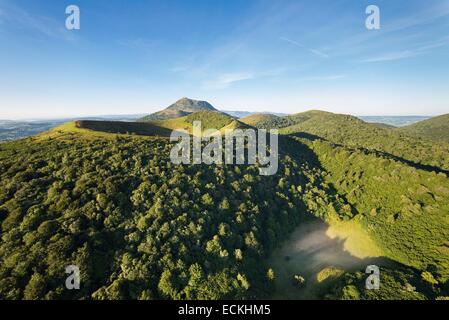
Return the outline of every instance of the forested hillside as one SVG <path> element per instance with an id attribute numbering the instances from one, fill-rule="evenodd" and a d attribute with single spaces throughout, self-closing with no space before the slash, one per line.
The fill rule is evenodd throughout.
<path id="1" fill-rule="evenodd" d="M 426 120 L 398 129 L 403 133 L 419 138 L 423 138 L 432 140 L 439 141 L 449 142 L 449 114 L 443 115 Z"/>
<path id="2" fill-rule="evenodd" d="M 172 119 L 148 122 L 148 123 L 173 130 L 183 129 L 191 133 L 193 129 L 193 122 L 197 121 L 201 123 L 201 127 L 203 131 L 208 129 L 225 130 L 226 128 L 235 129 L 240 128 L 244 128 L 249 127 L 243 123 L 224 113 L 217 111 L 199 111 L 183 117 Z"/>
<path id="3" fill-rule="evenodd" d="M 383 280 L 381 291 L 364 291 L 364 270 L 347 270 L 328 265 L 316 275 L 317 289 L 314 297 L 336 299 L 434 299 L 449 296 L 449 182 L 443 162 L 448 156 L 445 144 L 405 137 L 351 117 L 314 111 L 289 117 L 280 137 L 279 171 L 273 176 L 260 176 L 256 165 L 173 165 L 169 158 L 171 146 L 165 134 L 170 125 L 182 125 L 189 129 L 194 120 L 202 120 L 204 127 L 235 128 L 246 126 L 221 112 L 203 111 L 180 118 L 148 123 L 90 122 L 69 123 L 37 136 L 0 145 L 0 221 L 2 238 L 0 244 L 0 299 L 178 299 L 269 298 L 281 290 L 299 290 L 296 284 L 279 285 L 280 274 L 269 258 L 301 224 L 317 219 L 339 228 L 345 235 L 356 231 L 361 240 L 357 249 L 390 260 L 382 269 Z M 66 265 L 80 265 L 82 282 L 81 290 L 65 290 Z M 286 276 L 296 279 L 302 278 L 292 273 Z M 270 116 L 269 122 L 282 120 Z"/>
<path id="4" fill-rule="evenodd" d="M 405 163 L 366 149 L 341 146 L 310 136 L 299 137 L 295 134 L 290 136 L 293 141 L 308 146 L 317 158 L 323 173 L 324 184 L 330 187 L 339 199 L 346 199 L 346 215 L 335 214 L 334 203 L 329 203 L 324 215 L 320 217 L 329 224 L 339 226 L 343 237 L 350 237 L 360 232 L 365 234 L 351 251 L 369 256 L 373 252 L 390 260 L 382 268 L 382 283 L 381 290 L 366 290 L 364 270 L 352 273 L 329 265 L 316 275 L 317 287 L 322 297 L 333 299 L 413 299 L 446 298 L 449 294 L 449 180 L 446 174 L 416 168 Z M 366 236 L 375 242 L 363 243 Z M 401 264 L 390 264 L 397 261 Z"/>
<path id="5" fill-rule="evenodd" d="M 432 141 L 412 137 L 395 129 L 391 129 L 379 126 L 375 124 L 367 123 L 355 117 L 348 115 L 343 115 L 320 111 L 310 111 L 260 122 L 254 125 L 257 127 L 262 128 L 281 128 L 280 132 L 284 134 L 307 134 L 333 142 L 333 143 L 350 147 L 360 147 L 377 151 L 381 154 L 415 166 L 426 166 L 437 171 L 449 172 L 449 144 L 444 142 Z"/>
<path id="6" fill-rule="evenodd" d="M 380 247 L 386 256 L 398 262 L 424 270 L 428 268 L 435 271 L 441 281 L 445 282 L 449 277 L 449 194 L 449 180 L 446 174 L 417 169 L 409 166 L 399 161 L 392 160 L 387 157 L 380 157 L 375 153 L 367 153 L 362 149 L 349 149 L 318 140 L 312 142 L 305 139 L 299 139 L 313 150 L 327 173 L 325 181 L 334 186 L 338 193 L 344 196 L 353 209 L 354 218 L 361 223 Z"/>
<path id="7" fill-rule="evenodd" d="M 317 215 L 324 214 L 325 203 L 333 196 L 326 194 L 326 186 L 320 186 L 320 172 L 305 146 L 291 149 L 297 156 L 289 155 L 289 145 L 285 143 L 278 176 L 260 177 L 256 166 L 174 166 L 169 159 L 170 144 L 166 138 L 150 138 L 97 133 L 63 126 L 49 135 L 2 144 L 0 148 L 1 185 L 0 190 L 0 213 L 2 236 L 0 248 L 0 296 L 5 299 L 23 299 L 86 298 L 103 299 L 138 298 L 205 299 L 262 297 L 270 293 L 270 284 L 265 276 L 264 257 L 304 219 L 309 218 L 308 207 Z M 80 265 L 83 285 L 80 291 L 64 291 L 65 267 L 72 264 Z"/>
<path id="8" fill-rule="evenodd" d="M 278 116 L 270 114 L 265 114 L 260 113 L 256 114 L 250 115 L 249 116 L 242 118 L 238 120 L 250 126 L 258 126 L 262 123 L 269 122 L 273 122 L 280 118 Z"/>

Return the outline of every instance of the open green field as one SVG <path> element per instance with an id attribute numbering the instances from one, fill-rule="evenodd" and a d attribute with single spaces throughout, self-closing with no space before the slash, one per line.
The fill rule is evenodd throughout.
<path id="1" fill-rule="evenodd" d="M 302 223 L 289 238 L 270 258 L 269 263 L 275 274 L 275 284 L 274 299 L 320 299 L 332 283 L 346 271 L 355 271 L 364 270 L 368 265 L 373 264 L 380 266 L 392 266 L 393 264 L 390 260 L 381 258 L 381 253 L 370 238 L 361 229 L 352 225 L 337 223 L 333 226 L 318 220 Z M 299 287 L 294 280 L 294 275 L 299 275 L 305 278 L 305 286 Z M 362 252 L 365 256 L 361 257 Z"/>

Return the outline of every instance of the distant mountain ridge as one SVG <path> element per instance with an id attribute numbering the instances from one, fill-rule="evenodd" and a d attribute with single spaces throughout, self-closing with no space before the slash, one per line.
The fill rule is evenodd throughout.
<path id="1" fill-rule="evenodd" d="M 200 111 L 218 111 L 209 102 L 205 101 L 191 99 L 184 97 L 174 103 L 165 109 L 149 115 L 138 120 L 141 121 L 147 121 L 164 120 L 177 118 L 189 115 L 189 114 Z"/>
<path id="2" fill-rule="evenodd" d="M 234 125 L 240 128 L 243 124 L 263 128 L 275 128 L 279 129 L 292 126 L 318 116 L 323 120 L 323 116 L 332 114 L 327 112 L 314 110 L 295 114 L 287 114 L 270 112 L 226 111 L 217 110 L 212 104 L 206 101 L 192 99 L 184 97 L 162 110 L 148 115 L 122 115 L 96 116 L 60 119 L 53 119 L 37 121 L 18 121 L 0 120 L 0 141 L 14 140 L 40 133 L 55 127 L 65 122 L 80 120 L 105 120 L 111 122 L 124 121 L 151 122 L 156 126 L 172 128 L 176 125 L 191 129 L 186 117 L 201 112 L 207 112 L 200 116 L 206 128 L 214 124 L 218 130 L 223 128 L 219 125 L 224 122 L 230 123 L 239 119 Z M 367 122 L 379 128 L 393 130 L 398 126 L 397 131 L 408 136 L 420 137 L 448 142 L 448 127 L 449 117 L 436 117 L 426 121 L 429 116 L 359 116 L 351 118 L 357 118 Z M 123 128 L 130 127 L 128 132 L 141 132 L 134 127 L 123 124 L 116 130 L 121 132 Z"/>

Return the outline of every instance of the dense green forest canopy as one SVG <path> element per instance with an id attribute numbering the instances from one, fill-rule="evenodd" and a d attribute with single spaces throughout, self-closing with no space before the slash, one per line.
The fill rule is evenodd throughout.
<path id="1" fill-rule="evenodd" d="M 318 174 L 307 161 L 284 154 L 280 164 L 281 175 L 269 177 L 259 176 L 257 166 L 173 166 L 169 159 L 170 144 L 166 138 L 138 137 L 123 135 L 97 135 L 89 131 L 68 131 L 58 129 L 50 135 L 0 145 L 1 186 L 0 191 L 2 240 L 0 248 L 0 296 L 7 299 L 64 298 L 172 298 L 195 298 L 213 299 L 263 296 L 269 292 L 269 284 L 265 279 L 265 272 L 260 261 L 303 219 L 308 217 L 304 201 L 326 201 L 316 187 Z M 79 292 L 64 291 L 65 267 L 72 264 L 81 265 L 83 285 Z"/>
<path id="2" fill-rule="evenodd" d="M 336 299 L 431 299 L 449 296 L 449 182 L 444 161 L 449 155 L 445 144 L 400 135 L 350 117 L 314 111 L 289 117 L 280 124 L 267 124 L 266 128 L 281 127 L 279 170 L 275 176 L 259 176 L 257 165 L 173 165 L 169 159 L 171 145 L 166 137 L 156 137 L 153 132 L 137 130 L 155 130 L 154 124 L 136 124 L 84 122 L 67 124 L 35 137 L 0 144 L 0 219 L 1 231 L 0 254 L 0 299 L 187 299 L 268 298 L 275 290 L 276 271 L 271 268 L 268 258 L 302 222 L 318 218 L 330 224 L 338 222 L 359 226 L 381 251 L 383 256 L 397 263 L 395 268 L 383 267 L 384 281 L 380 291 L 364 291 L 364 273 L 344 270 L 332 273 L 320 297 Z M 81 290 L 65 290 L 65 266 L 80 265 L 82 282 Z M 241 124 L 218 113 L 212 123 L 228 126 Z M 182 119 L 183 124 L 196 119 L 208 120 L 207 111 Z M 271 116 L 269 121 L 279 121 Z"/>

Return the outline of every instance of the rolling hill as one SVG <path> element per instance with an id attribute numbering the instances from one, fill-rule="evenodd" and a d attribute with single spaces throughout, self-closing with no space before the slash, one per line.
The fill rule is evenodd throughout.
<path id="1" fill-rule="evenodd" d="M 421 121 L 417 123 L 400 128 L 399 131 L 408 135 L 420 138 L 429 139 L 439 141 L 449 142 L 449 114 L 445 114 L 440 116 L 434 117 L 427 120 Z"/>
<path id="2" fill-rule="evenodd" d="M 397 129 L 366 122 L 356 117 L 348 115 L 313 110 L 284 117 L 272 118 L 257 123 L 256 127 L 263 128 L 278 128 L 282 134 L 299 135 L 306 135 L 320 139 L 325 139 L 335 144 L 355 148 L 363 148 L 381 153 L 385 156 L 413 164 L 418 167 L 427 167 L 438 172 L 449 172 L 449 144 L 445 142 L 431 141 L 424 139 L 417 139 L 406 134 Z"/>
<path id="3" fill-rule="evenodd" d="M 192 133 L 193 125 L 193 121 L 201 121 L 201 126 L 203 131 L 209 129 L 215 129 L 223 133 L 227 129 L 241 129 L 248 128 L 249 126 L 224 113 L 217 111 L 199 111 L 190 114 L 186 116 L 172 119 L 163 120 L 148 122 L 156 126 L 162 127 L 171 130 L 177 130 L 182 129 Z"/>
<path id="4" fill-rule="evenodd" d="M 260 113 L 256 114 L 253 114 L 239 119 L 239 121 L 240 121 L 251 126 L 257 127 L 261 124 L 265 122 L 272 121 L 274 121 L 279 118 L 278 116 L 266 113 Z"/>
<path id="5" fill-rule="evenodd" d="M 202 130 L 213 128 L 219 130 L 227 125 L 236 120 L 228 115 L 218 111 L 200 111 L 198 112 L 192 113 L 186 116 L 173 119 L 164 120 L 153 122 L 154 123 L 173 130 L 178 129 L 184 129 L 190 132 L 192 131 L 193 123 L 195 121 L 200 121 L 202 126 Z"/>
<path id="6" fill-rule="evenodd" d="M 108 137 L 108 134 L 131 135 L 161 137 L 169 137 L 173 130 L 185 130 L 192 134 L 193 124 L 194 121 L 200 121 L 202 126 L 202 130 L 212 129 L 216 129 L 223 133 L 228 129 L 244 129 L 250 127 L 226 114 L 216 111 L 199 111 L 186 116 L 174 119 L 142 122 L 101 121 L 87 120 L 79 120 L 61 125 L 39 135 L 36 137 L 44 138 L 54 136 L 60 136 L 62 134 L 73 134 L 77 133 L 94 137 Z"/>

